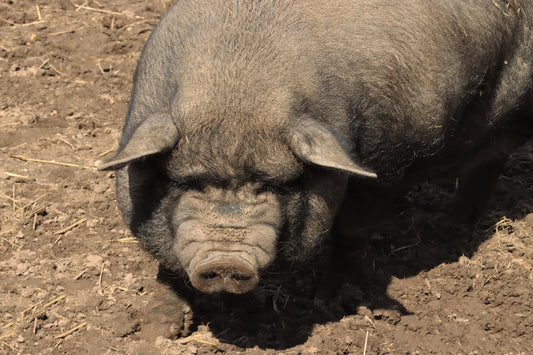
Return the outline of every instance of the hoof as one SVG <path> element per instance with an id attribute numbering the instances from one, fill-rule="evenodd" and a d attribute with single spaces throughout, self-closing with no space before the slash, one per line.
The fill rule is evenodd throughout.
<path id="1" fill-rule="evenodd" d="M 141 335 L 143 338 L 153 342 L 159 336 L 170 339 L 187 336 L 189 333 L 189 329 L 192 323 L 192 310 L 186 301 L 181 298 L 172 290 L 165 286 L 161 286 L 165 289 L 157 291 L 148 305 L 146 312 L 146 316 L 142 325 Z"/>

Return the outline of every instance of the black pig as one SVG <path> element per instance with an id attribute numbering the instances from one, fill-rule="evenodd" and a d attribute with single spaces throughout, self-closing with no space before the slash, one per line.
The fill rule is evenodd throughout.
<path id="1" fill-rule="evenodd" d="M 455 212 L 466 220 L 476 219 L 509 154 L 532 135 L 533 9 L 531 1 L 506 0 L 345 0 L 327 1 L 305 0 L 222 0 L 200 1 L 177 1 L 156 26 L 140 57 L 134 79 L 132 95 L 118 152 L 112 159 L 97 163 L 100 170 L 117 169 L 117 200 L 125 221 L 142 244 L 168 270 L 186 275 L 198 291 L 241 293 L 254 289 L 263 270 L 281 257 L 299 261 L 314 251 L 328 234 L 341 201 L 371 210 L 374 198 L 358 198 L 370 181 L 377 186 L 404 188 L 414 181 L 454 175 L 461 178 Z M 178 334 L 181 320 L 166 318 L 159 330 L 169 336 L 168 325 L 175 322 L 172 334 Z M 179 297 L 168 301 L 179 308 Z"/>

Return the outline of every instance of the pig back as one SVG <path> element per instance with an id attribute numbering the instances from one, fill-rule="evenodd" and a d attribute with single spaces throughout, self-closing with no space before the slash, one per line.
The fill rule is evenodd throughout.
<path id="1" fill-rule="evenodd" d="M 510 117 L 510 112 L 523 105 L 531 83 L 531 40 L 529 12 L 526 2 L 484 1 L 455 1 L 447 2 L 414 0 L 396 1 L 282 1 L 268 0 L 255 2 L 221 1 L 178 1 L 161 20 L 143 50 L 136 73 L 134 88 L 121 143 L 127 142 L 133 131 L 152 112 L 168 109 L 179 130 L 193 129 L 190 125 L 202 126 L 201 119 L 211 120 L 213 115 L 203 114 L 207 106 L 211 111 L 222 112 L 229 109 L 252 112 L 235 125 L 255 125 L 267 130 L 284 131 L 298 120 L 294 107 L 303 104 L 307 116 L 325 124 L 342 140 L 348 143 L 350 152 L 384 178 L 396 178 L 417 161 L 448 153 L 448 148 L 474 149 L 465 142 L 482 143 L 488 134 L 484 126 L 503 126 Z"/>

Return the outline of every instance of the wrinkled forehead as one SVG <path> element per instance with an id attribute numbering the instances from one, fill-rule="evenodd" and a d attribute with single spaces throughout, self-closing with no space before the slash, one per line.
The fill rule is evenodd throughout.
<path id="1" fill-rule="evenodd" d="M 167 166 L 172 178 L 179 180 L 186 180 L 200 178 L 217 181 L 244 180 L 253 180 L 278 183 L 282 183 L 296 179 L 303 172 L 303 165 L 294 155 L 282 140 L 262 137 L 236 132 L 228 134 L 205 133 L 201 135 L 184 136 L 170 154 Z"/>
<path id="2" fill-rule="evenodd" d="M 178 178 L 205 176 L 221 180 L 250 178 L 283 182 L 295 179 L 302 171 L 303 166 L 290 150 L 285 140 L 288 130 L 287 124 L 291 106 L 290 96 L 285 89 L 262 88 L 259 84 L 251 88 L 237 78 L 231 81 L 213 80 L 203 84 L 201 80 L 194 81 L 195 85 L 190 84 L 180 88 L 180 96 L 173 107 L 173 113 L 182 138 L 172 152 L 169 162 L 169 170 Z"/>

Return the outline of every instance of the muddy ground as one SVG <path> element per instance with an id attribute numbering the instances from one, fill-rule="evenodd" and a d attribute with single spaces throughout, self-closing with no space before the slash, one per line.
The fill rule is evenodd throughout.
<path id="1" fill-rule="evenodd" d="M 448 189 L 422 184 L 407 196 L 395 222 L 384 225 L 371 235 L 371 248 L 364 258 L 364 268 L 348 272 L 339 293 L 329 303 L 319 307 L 313 304 L 314 287 L 325 260 L 319 259 L 296 272 L 270 273 L 257 294 L 234 298 L 200 297 L 193 308 L 196 323 L 190 336 L 176 340 L 159 339 L 150 343 L 140 336 L 145 307 L 154 290 L 157 263 L 139 248 L 120 218 L 114 202 L 114 173 L 94 171 L 93 162 L 116 146 L 126 109 L 135 65 L 141 49 L 155 23 L 169 5 L 170 1 L 80 0 L 30 1 L 0 0 L 0 353 L 183 354 L 239 353 L 332 354 L 453 354 L 531 354 L 533 347 L 532 283 L 533 279 L 533 143 L 526 146 L 514 156 L 500 180 L 489 211 L 472 234 L 439 219 L 435 223 L 432 212 L 448 198 Z"/>

